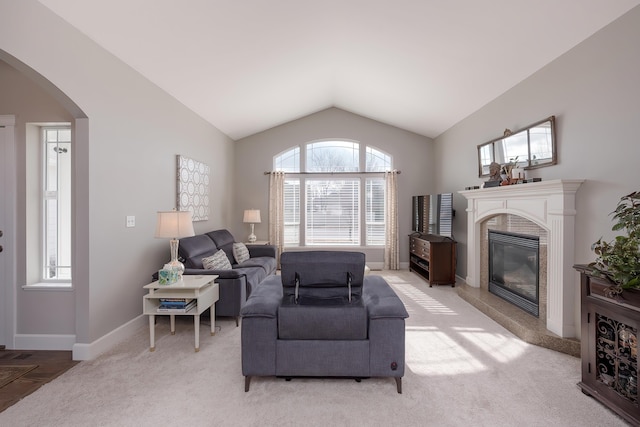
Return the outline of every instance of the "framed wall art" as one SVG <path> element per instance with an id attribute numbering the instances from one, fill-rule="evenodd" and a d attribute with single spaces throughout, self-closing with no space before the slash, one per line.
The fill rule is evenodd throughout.
<path id="1" fill-rule="evenodd" d="M 193 221 L 201 221 L 208 220 L 210 206 L 209 203 L 209 189 L 210 171 L 209 166 L 204 163 L 195 160 L 181 155 L 177 155 L 177 209 L 180 211 L 191 211 L 192 215 Z"/>

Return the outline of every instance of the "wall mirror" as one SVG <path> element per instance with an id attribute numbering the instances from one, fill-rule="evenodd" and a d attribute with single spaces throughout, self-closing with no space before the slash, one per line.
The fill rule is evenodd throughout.
<path id="1" fill-rule="evenodd" d="M 555 115 L 545 119 L 513 132 L 506 128 L 503 136 L 482 144 L 478 145 L 479 177 L 489 176 L 489 166 L 493 161 L 503 165 L 517 158 L 517 167 L 527 170 L 557 164 L 555 128 Z"/>

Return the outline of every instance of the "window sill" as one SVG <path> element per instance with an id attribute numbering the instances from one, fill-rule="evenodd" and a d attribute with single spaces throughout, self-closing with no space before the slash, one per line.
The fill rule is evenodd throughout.
<path id="1" fill-rule="evenodd" d="M 23 285 L 22 288 L 23 290 L 36 291 L 73 291 L 73 286 L 71 282 L 39 282 L 41 283 L 36 283 L 28 285 Z"/>

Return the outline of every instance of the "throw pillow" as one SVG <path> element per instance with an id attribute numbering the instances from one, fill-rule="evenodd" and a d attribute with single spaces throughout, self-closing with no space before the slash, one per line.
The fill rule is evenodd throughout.
<path id="1" fill-rule="evenodd" d="M 232 251 L 235 259 L 238 264 L 248 260 L 250 256 L 248 249 L 244 243 L 233 243 Z"/>
<path id="2" fill-rule="evenodd" d="M 214 255 L 202 259 L 203 267 L 209 270 L 228 270 L 232 269 L 231 264 L 224 251 L 220 248 Z"/>

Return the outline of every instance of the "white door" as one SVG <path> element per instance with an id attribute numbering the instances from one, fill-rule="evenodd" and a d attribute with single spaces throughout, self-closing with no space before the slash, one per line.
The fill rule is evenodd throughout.
<path id="1" fill-rule="evenodd" d="M 0 345 L 10 349 L 14 349 L 15 325 L 15 288 L 16 284 L 15 273 L 16 269 L 15 246 L 15 238 L 16 220 L 15 216 L 17 183 L 16 178 L 14 128 L 15 120 L 14 116 L 0 116 Z"/>

